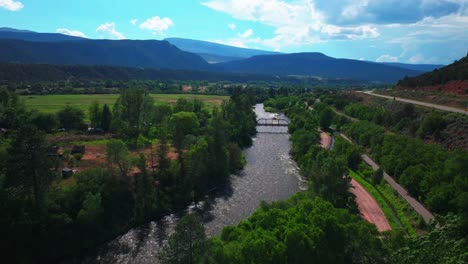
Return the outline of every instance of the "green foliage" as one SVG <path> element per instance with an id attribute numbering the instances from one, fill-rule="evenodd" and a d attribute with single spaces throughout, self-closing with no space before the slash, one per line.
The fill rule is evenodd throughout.
<path id="1" fill-rule="evenodd" d="M 319 114 L 319 123 L 321 128 L 325 130 L 327 130 L 330 126 L 334 117 L 334 113 L 333 110 L 328 107 L 326 107 L 320 111 Z"/>
<path id="2" fill-rule="evenodd" d="M 468 57 L 465 57 L 449 65 L 439 69 L 414 77 L 406 77 L 398 82 L 398 86 L 407 87 L 415 87 L 430 86 L 435 85 L 444 84 L 450 81 L 459 80 L 468 80 Z"/>
<path id="3" fill-rule="evenodd" d="M 383 179 L 384 173 L 382 169 L 383 168 L 380 168 L 375 171 L 374 172 L 372 176 L 372 183 L 375 185 L 377 185 L 381 183 Z"/>
<path id="4" fill-rule="evenodd" d="M 117 165 L 121 173 L 121 176 L 124 177 L 126 176 L 131 168 L 132 163 L 130 157 L 129 152 L 124 142 L 120 140 L 112 140 L 107 143 L 106 148 L 106 155 L 108 163 L 112 165 Z"/>
<path id="5" fill-rule="evenodd" d="M 195 113 L 191 112 L 179 112 L 173 114 L 170 119 L 169 124 L 170 130 L 173 137 L 173 143 L 176 148 L 180 154 L 184 146 L 183 142 L 187 135 L 196 135 L 199 125 L 198 119 Z"/>
<path id="6" fill-rule="evenodd" d="M 84 112 L 78 108 L 76 108 L 68 104 L 63 108 L 63 109 L 56 113 L 59 120 L 60 127 L 69 130 L 77 130 L 82 128 L 84 124 Z"/>
<path id="7" fill-rule="evenodd" d="M 30 118 L 30 120 L 31 124 L 35 126 L 39 129 L 46 132 L 52 132 L 58 128 L 60 124 L 57 115 L 48 113 L 44 113 L 36 112 Z"/>
<path id="8" fill-rule="evenodd" d="M 13 92 L 11 92 L 4 88 L 0 88 L 0 128 L 14 129 L 18 128 L 22 122 L 20 121 L 26 119 L 26 113 L 24 105 L 20 101 L 18 96 Z"/>
<path id="9" fill-rule="evenodd" d="M 45 134 L 39 131 L 34 126 L 26 126 L 19 129 L 8 150 L 8 157 L 5 169 L 5 186 L 15 188 L 18 194 L 24 199 L 28 200 L 34 205 L 36 210 L 41 206 L 44 195 L 51 180 L 51 175 L 49 169 L 51 167 L 50 161 L 47 157 L 48 153 L 48 147 L 45 138 Z"/>
<path id="10" fill-rule="evenodd" d="M 403 227 L 410 236 L 416 236 L 417 234 L 415 230 L 415 222 L 421 218 L 407 202 L 398 194 L 396 192 L 390 185 L 386 183 L 382 183 L 382 184 L 374 186 L 382 195 L 395 211 Z"/>
<path id="11" fill-rule="evenodd" d="M 425 116 L 423 123 L 422 121 L 419 131 L 419 135 L 421 138 L 425 138 L 427 136 L 433 136 L 436 138 L 440 138 L 442 130 L 447 126 L 446 122 L 442 114 L 436 110 Z"/>
<path id="12" fill-rule="evenodd" d="M 319 198 L 311 199 L 304 193 L 294 195 L 286 202 L 277 202 L 270 205 L 265 204 L 252 215 L 249 219 L 242 222 L 236 227 L 225 228 L 220 237 L 214 239 L 210 257 L 212 262 L 217 263 L 377 263 L 382 263 L 384 252 L 381 241 L 376 236 L 377 232 L 375 227 L 361 220 L 356 216 L 349 214 L 346 210 L 334 208 L 331 204 Z"/>
<path id="13" fill-rule="evenodd" d="M 205 230 L 200 219 L 196 215 L 188 214 L 180 219 L 175 229 L 175 231 L 170 237 L 167 244 L 163 249 L 161 256 L 162 263 L 179 264 L 186 264 L 199 263 L 203 256 L 207 247 L 207 242 L 205 234 Z"/>
<path id="14" fill-rule="evenodd" d="M 101 201 L 102 201 L 100 193 L 98 193 L 94 195 L 91 193 L 87 193 L 83 202 L 83 203 L 82 207 L 78 213 L 77 218 L 77 222 L 82 225 L 92 225 L 94 221 L 96 221 L 100 218 L 102 211 L 101 205 Z"/>
<path id="15" fill-rule="evenodd" d="M 92 102 L 92 103 L 88 110 L 89 118 L 91 122 L 91 126 L 94 128 L 96 128 L 98 127 L 102 124 L 103 112 L 100 107 L 99 102 L 96 100 Z"/>
<path id="16" fill-rule="evenodd" d="M 374 124 L 374 123 L 366 121 L 358 121 L 360 122 L 355 122 L 345 129 L 346 135 L 350 136 L 353 140 L 359 144 L 364 146 L 369 147 L 382 144 L 385 132 L 385 128 Z"/>
<path id="17" fill-rule="evenodd" d="M 106 103 L 103 107 L 102 111 L 100 128 L 101 128 L 105 131 L 109 131 L 111 126 L 112 118 L 112 114 L 108 105 Z"/>
<path id="18" fill-rule="evenodd" d="M 113 117 L 112 129 L 122 133 L 136 145 L 136 141 L 140 134 L 140 133 L 147 134 L 152 124 L 152 115 L 154 112 L 154 100 L 149 95 L 146 90 L 142 88 L 133 87 L 131 88 L 122 90 L 120 96 L 117 100 L 114 106 L 112 115 Z"/>
<path id="19" fill-rule="evenodd" d="M 468 262 L 468 245 L 462 230 L 463 226 L 461 218 L 454 215 L 449 215 L 439 220 L 440 227 L 433 230 L 426 234 L 414 237 L 405 238 L 402 244 L 398 248 L 393 251 L 392 260 L 394 263 L 409 264 L 437 263 L 445 264 L 466 263 Z"/>

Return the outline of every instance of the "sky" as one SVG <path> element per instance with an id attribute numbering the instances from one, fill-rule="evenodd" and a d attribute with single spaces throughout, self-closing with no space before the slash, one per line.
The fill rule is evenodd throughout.
<path id="1" fill-rule="evenodd" d="M 321 52 L 331 57 L 356 59 L 381 62 L 448 64 L 466 55 L 468 51 L 468 0 L 164 0 L 67 0 L 0 0 L 0 27 L 8 27 L 31 30 L 39 32 L 54 32 L 96 39 L 162 39 L 170 37 L 178 37 L 209 41 L 241 47 L 278 51 L 289 53 L 298 52 Z"/>

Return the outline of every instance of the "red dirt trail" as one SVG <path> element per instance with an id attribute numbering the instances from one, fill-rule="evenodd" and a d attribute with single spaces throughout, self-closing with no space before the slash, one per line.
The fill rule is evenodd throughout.
<path id="1" fill-rule="evenodd" d="M 357 203 L 362 216 L 365 220 L 375 225 L 379 232 L 387 231 L 392 229 L 382 210 L 378 204 L 372 196 L 356 181 L 352 178 L 351 183 L 352 186 L 351 191 L 356 197 L 356 203 Z"/>
<path id="2" fill-rule="evenodd" d="M 328 150 L 331 146 L 332 140 L 331 136 L 330 136 L 326 133 L 325 132 L 321 132 L 320 134 L 321 138 L 321 142 L 320 143 L 321 147 Z"/>

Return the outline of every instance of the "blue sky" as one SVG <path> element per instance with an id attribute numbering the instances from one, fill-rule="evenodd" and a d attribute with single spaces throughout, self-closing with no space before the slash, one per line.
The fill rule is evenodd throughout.
<path id="1" fill-rule="evenodd" d="M 179 37 L 205 40 L 243 47 L 290 52 L 321 52 L 334 57 L 381 61 L 412 63 L 440 63 L 447 64 L 466 55 L 468 51 L 468 0 L 208 0 L 135 0 L 131 1 L 101 0 L 0 0 L 0 26 L 31 30 L 39 32 L 55 32 L 92 38 L 124 39 L 163 39 L 169 37 Z"/>

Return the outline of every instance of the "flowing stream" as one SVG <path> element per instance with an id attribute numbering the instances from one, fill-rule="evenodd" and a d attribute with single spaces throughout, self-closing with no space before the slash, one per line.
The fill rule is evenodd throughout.
<path id="1" fill-rule="evenodd" d="M 218 235 L 226 225 L 235 225 L 247 218 L 257 209 L 262 201 L 268 202 L 286 199 L 296 192 L 306 189 L 307 183 L 300 177 L 297 166 L 289 155 L 290 147 L 289 137 L 286 127 L 257 127 L 258 134 L 253 140 L 253 146 L 245 150 L 247 165 L 240 173 L 231 177 L 230 185 L 219 190 L 215 196 L 186 209 L 183 214 L 194 210 L 201 212 L 206 230 L 206 234 L 210 237 Z M 91 263 L 135 263 L 139 264 L 158 263 L 158 255 L 160 250 L 177 223 L 181 214 L 171 214 L 161 219 L 133 229 L 112 241 L 108 245 Z M 273 114 L 265 112 L 262 104 L 257 104 L 254 109 L 258 118 L 272 118 Z M 286 119 L 283 114 L 278 117 Z"/>

